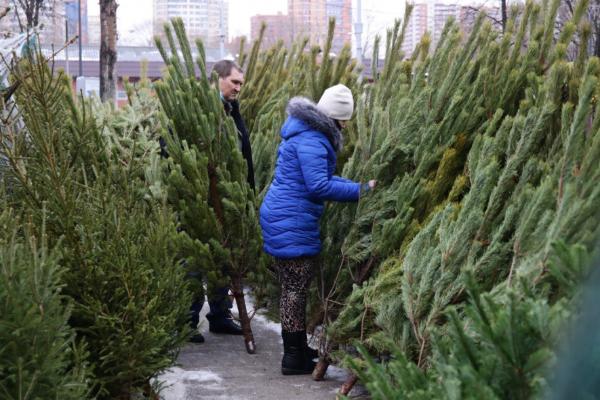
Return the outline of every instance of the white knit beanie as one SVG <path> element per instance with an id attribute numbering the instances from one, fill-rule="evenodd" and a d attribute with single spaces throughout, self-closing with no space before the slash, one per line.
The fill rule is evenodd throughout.
<path id="1" fill-rule="evenodd" d="M 342 84 L 338 84 L 325 90 L 318 103 L 317 108 L 329 117 L 336 120 L 345 121 L 350 120 L 353 113 L 353 108 L 354 106 L 352 94 L 349 88 Z"/>

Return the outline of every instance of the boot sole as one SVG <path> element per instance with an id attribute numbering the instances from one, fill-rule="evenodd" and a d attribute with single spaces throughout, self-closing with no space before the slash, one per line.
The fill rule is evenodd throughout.
<path id="1" fill-rule="evenodd" d="M 282 374 L 285 375 L 303 375 L 312 374 L 313 370 L 314 369 L 309 370 L 305 370 L 297 369 L 286 368 L 282 367 L 281 370 Z"/>

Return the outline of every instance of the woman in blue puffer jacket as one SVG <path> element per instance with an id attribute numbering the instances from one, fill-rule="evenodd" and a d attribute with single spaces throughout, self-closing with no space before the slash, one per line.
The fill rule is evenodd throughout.
<path id="1" fill-rule="evenodd" d="M 374 180 L 363 184 L 333 175 L 336 168 L 336 153 L 342 146 L 341 130 L 352 116 L 354 104 L 351 91 L 345 86 L 340 84 L 327 89 L 317 104 L 305 98 L 297 97 L 290 100 L 287 107 L 288 117 L 281 130 L 282 141 L 279 146 L 274 176 L 260 209 L 260 220 L 263 236 L 265 252 L 274 257 L 281 287 L 280 310 L 284 348 L 282 363 L 282 374 L 310 374 L 314 367 L 315 351 L 307 346 L 305 322 L 306 293 L 316 267 L 317 257 L 321 250 L 319 223 L 324 207 L 324 201 L 357 202 L 360 196 L 376 186 Z"/>

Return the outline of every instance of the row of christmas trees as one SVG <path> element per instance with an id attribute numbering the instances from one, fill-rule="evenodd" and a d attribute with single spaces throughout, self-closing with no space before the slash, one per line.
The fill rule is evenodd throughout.
<path id="1" fill-rule="evenodd" d="M 558 0 L 514 8 L 505 32 L 500 34 L 482 15 L 467 38 L 453 22 L 448 24 L 436 49 L 430 49 L 427 35 L 410 59 L 403 59 L 400 51 L 406 25 L 397 24 L 387 35 L 384 69 L 373 69 L 373 83 L 358 83 L 352 74 L 343 75 L 353 88 L 358 104 L 355 120 L 349 131 L 350 153 L 340 172 L 356 181 L 376 176 L 379 188 L 356 205 L 330 207 L 322 225 L 326 250 L 312 302 L 312 323 L 328 327 L 320 342 L 323 366 L 333 359 L 346 360 L 377 398 L 465 398 L 527 398 L 544 390 L 543 370 L 572 309 L 569 303 L 587 267 L 575 254 L 591 252 L 599 237 L 600 119 L 596 118 L 600 70 L 599 60 L 586 58 L 585 40 L 580 40 L 579 57 L 569 61 L 565 55 L 575 33 L 582 39 L 590 35 L 589 21 L 581 20 L 589 2 L 579 1 L 572 20 L 556 36 L 555 23 Z M 268 183 L 273 164 L 272 151 L 263 154 L 265 143 L 277 143 L 277 131 L 283 120 L 283 100 L 299 93 L 317 100 L 320 94 L 312 64 L 302 65 L 303 57 L 292 52 L 269 83 L 273 88 L 286 88 L 287 93 L 257 90 L 243 93 L 252 99 L 267 99 L 270 108 L 254 117 L 253 134 L 258 171 L 264 171 L 263 185 Z M 274 53 L 264 53 L 251 69 L 266 75 Z M 273 304 L 277 290 L 263 291 L 266 274 L 257 291 Z M 310 77 L 294 87 L 297 65 Z M 373 365 L 368 354 L 385 360 L 393 355 L 391 364 Z M 360 358 L 349 357 L 357 346 L 362 349 Z M 320 68 L 330 68 L 326 56 Z M 517 317 L 519 326 L 509 325 Z"/>
<path id="2" fill-rule="evenodd" d="M 68 84 L 34 54 L 14 66 L 11 78 L 21 83 L 14 102 L 2 103 L 1 177 L 2 187 L 0 298 L 1 302 L 0 394 L 10 396 L 129 398 L 143 392 L 150 397 L 160 387 L 150 379 L 172 364 L 187 334 L 186 321 L 190 297 L 184 272 L 199 268 L 212 283 L 230 281 L 240 310 L 248 352 L 256 351 L 243 298 L 243 279 L 248 275 L 259 301 L 276 305 L 277 285 L 259 251 L 256 208 L 270 180 L 287 99 L 298 94 L 317 100 L 325 88 L 341 81 L 352 89 L 358 106 L 339 163 L 342 175 L 353 178 L 377 177 L 379 188 L 356 205 L 329 207 L 323 225 L 325 248 L 311 303 L 310 323 L 327 327 L 320 339 L 321 367 L 334 360 L 345 360 L 377 398 L 418 397 L 524 398 L 544 391 L 543 373 L 563 324 L 573 310 L 572 299 L 586 271 L 588 255 L 598 239 L 600 216 L 600 119 L 596 118 L 600 67 L 597 59 L 587 59 L 583 39 L 579 59 L 567 61 L 565 53 L 575 31 L 585 38 L 590 26 L 580 18 L 588 3 L 580 1 L 572 19 L 555 40 L 554 21 L 559 1 L 516 8 L 503 35 L 481 17 L 467 38 L 450 22 L 436 48 L 431 50 L 427 35 L 411 58 L 404 60 L 400 51 L 406 25 L 396 24 L 386 37 L 384 69 L 372 68 L 373 82 L 361 81 L 348 47 L 336 58 L 327 57 L 333 36 L 333 24 L 323 53 L 301 41 L 289 51 L 281 46 L 262 52 L 258 41 L 249 54 L 240 51 L 247 82 L 241 97 L 242 110 L 251 131 L 256 167 L 257 197 L 247 184 L 244 160 L 237 150 L 235 127 L 224 115 L 218 93 L 207 74 L 202 44 L 196 43 L 199 57 L 195 61 L 180 20 L 167 29 L 167 47 L 157 43 L 168 68 L 153 97 L 147 83 L 130 90 L 130 105 L 119 111 L 72 97 Z M 159 158 L 159 135 L 167 144 L 168 158 Z"/>
<path id="3" fill-rule="evenodd" d="M 11 66 L 10 79 L 19 87 L 14 96 L 2 103 L 1 160 L 0 171 L 3 233 L 0 237 L 0 297 L 2 301 L 0 320 L 0 393 L 2 398 L 123 399 L 143 397 L 156 398 L 162 387 L 157 375 L 175 363 L 178 351 L 189 335 L 188 320 L 192 296 L 204 295 L 201 281 L 184 279 L 200 270 L 210 285 L 230 285 L 237 302 L 248 353 L 256 350 L 243 293 L 245 275 L 257 262 L 260 238 L 254 194 L 246 180 L 245 162 L 237 148 L 237 134 L 233 121 L 226 117 L 217 87 L 207 75 L 202 44 L 198 42 L 199 57 L 195 65 L 181 19 L 166 28 L 169 53 L 160 41 L 156 42 L 168 67 L 163 80 L 152 87 L 146 79 L 135 86 L 127 85 L 129 104 L 122 109 L 74 96 L 66 76 L 53 73 L 51 64 L 35 46 Z M 161 137 L 167 145 L 161 149 Z"/>
<path id="4" fill-rule="evenodd" d="M 162 173 L 159 157 L 157 105 L 150 95 L 147 82 L 137 90 L 149 94 L 131 97 L 132 104 L 117 112 L 114 108 L 74 98 L 68 81 L 63 75 L 55 76 L 41 53 L 31 50 L 27 56 L 12 66 L 10 79 L 19 84 L 15 96 L 2 104 L 0 194 L 2 206 L 0 244 L 0 397 L 8 399 L 34 399 L 131 398 L 142 393 L 149 396 L 160 387 L 150 379 L 174 363 L 179 348 L 187 337 L 186 319 L 190 300 L 178 251 L 185 244 L 177 233 L 176 217 L 159 185 Z"/>

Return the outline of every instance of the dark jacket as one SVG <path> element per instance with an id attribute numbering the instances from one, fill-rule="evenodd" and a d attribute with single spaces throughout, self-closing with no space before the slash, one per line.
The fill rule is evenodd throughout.
<path id="1" fill-rule="evenodd" d="M 289 116 L 281 129 L 282 140 L 279 146 L 274 177 L 260 209 L 260 222 L 262 230 L 265 250 L 268 254 L 280 258 L 292 258 L 317 255 L 321 250 L 319 220 L 323 212 L 325 200 L 340 201 L 358 201 L 360 192 L 360 184 L 334 175 L 336 164 L 336 150 L 341 144 L 341 133 L 335 122 L 317 109 L 315 104 L 308 99 L 297 97 L 289 101 L 287 111 Z"/>
<path id="2" fill-rule="evenodd" d="M 239 139 L 240 137 L 242 155 L 246 160 L 248 168 L 248 172 L 247 181 L 253 189 L 255 189 L 255 185 L 253 164 L 251 146 L 249 135 L 243 119 L 240 112 L 239 106 L 239 102 L 235 100 L 231 102 L 223 100 L 224 107 L 227 114 L 233 118 L 238 131 Z"/>

